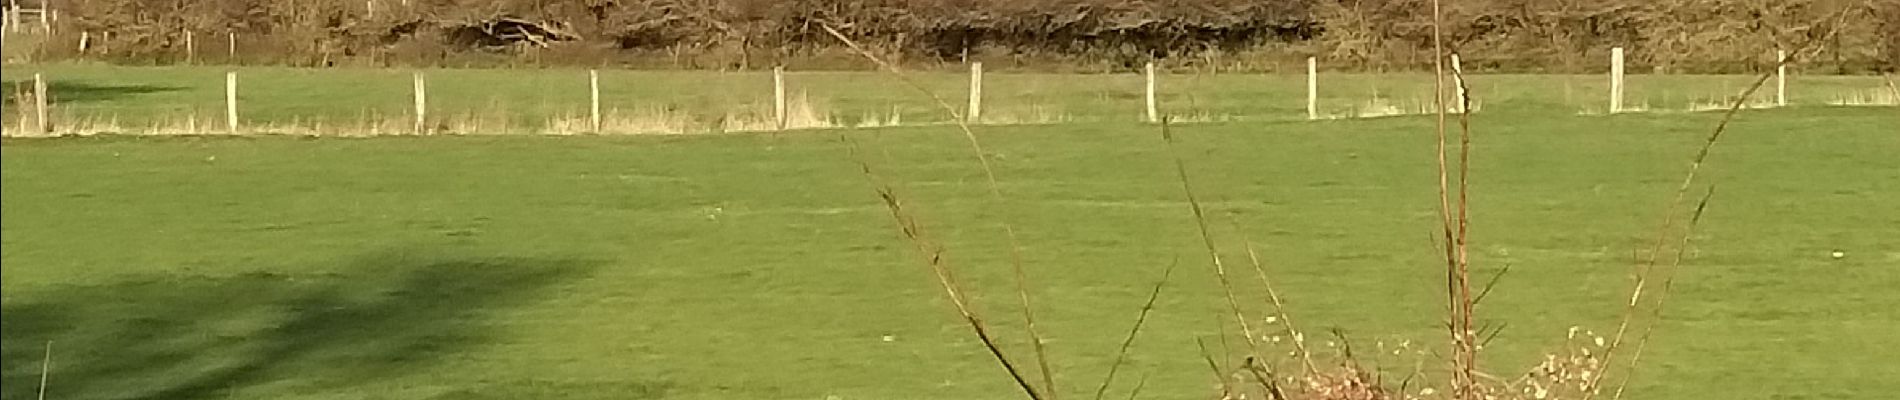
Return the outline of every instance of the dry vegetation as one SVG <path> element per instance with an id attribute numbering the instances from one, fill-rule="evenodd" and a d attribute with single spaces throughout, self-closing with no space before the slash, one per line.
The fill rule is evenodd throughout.
<path id="1" fill-rule="evenodd" d="M 1672 200 L 1666 205 L 1654 241 L 1633 265 L 1628 298 L 1614 331 L 1607 336 L 1573 326 L 1560 346 L 1526 372 L 1497 374 L 1479 364 L 1484 348 L 1502 327 L 1479 323 L 1479 307 L 1508 266 L 1484 283 L 1474 280 L 1469 248 L 1472 129 L 1470 112 L 1472 102 L 1463 74 L 1445 67 L 1451 51 L 1439 1 L 1430 1 L 1429 46 L 1435 73 L 1436 150 L 1440 225 L 1435 239 L 1443 251 L 1446 343 L 1442 351 L 1413 347 L 1409 341 L 1390 347 L 1381 341 L 1372 355 L 1355 354 L 1354 345 L 1343 331 L 1334 330 L 1323 351 L 1315 351 L 1307 332 L 1293 322 L 1251 238 L 1240 237 L 1264 297 L 1240 293 L 1203 207 L 1167 119 L 1159 121 L 1160 136 L 1168 147 L 1184 197 L 1231 315 L 1222 317 L 1218 353 L 1202 340 L 1200 350 L 1219 388 L 1218 399 L 1321 400 L 1389 400 L 1442 399 L 1472 400 L 1621 399 L 1658 324 L 1676 274 L 1684 264 L 1698 226 L 1716 190 L 1697 178 L 1734 117 L 1773 74 L 1762 74 L 1725 107 L 1726 112 L 1696 152 Z M 915 248 L 972 332 L 1030 400 L 1056 399 L 1056 387 L 1031 309 L 1018 243 L 1008 221 L 1004 223 L 1025 320 L 1024 331 L 1041 371 L 1034 375 L 997 343 L 996 334 L 967 303 L 965 288 L 943 256 L 944 246 L 926 233 L 895 187 L 852 145 L 853 155 L 904 236 Z M 1796 35 L 1791 56 L 1777 61 L 1780 66 L 1810 57 L 1847 30 L 1852 10 L 1838 10 L 1795 22 L 1802 26 L 1779 33 Z M 1102 400 L 1174 270 L 1170 265 L 1149 295 L 1093 398 Z M 902 70 L 830 25 L 819 27 L 899 80 L 910 82 Z M 994 201 L 1004 202 L 986 152 L 969 126 L 959 124 L 984 175 Z M 1392 377 L 1393 369 L 1382 365 L 1388 355 L 1413 365 L 1407 373 Z M 1269 306 L 1263 315 L 1248 312 L 1242 303 L 1263 300 Z M 955 117 L 958 111 L 926 88 L 911 85 L 940 101 L 943 111 Z M 1689 203 L 1693 189 L 1703 189 L 1698 201 Z M 1128 397 L 1139 397 L 1142 385 L 1138 382 Z M 1237 346 L 1227 343 L 1235 332 L 1241 340 Z M 1228 332 L 1229 321 L 1239 330 Z"/>
<path id="2" fill-rule="evenodd" d="M 1090 70 L 1129 68 L 1154 58 L 1176 68 L 1271 69 L 1315 54 L 1335 65 L 1366 69 L 1413 69 L 1429 63 L 1432 34 L 1421 0 L 1242 1 L 1238 0 L 790 0 L 369 0 L 44 0 L 65 13 L 50 44 L 36 51 L 41 59 L 84 57 L 136 63 L 186 61 L 186 31 L 195 32 L 193 61 L 301 65 L 621 65 L 682 68 L 749 68 L 788 63 L 810 68 L 870 67 L 845 51 L 816 26 L 829 23 L 887 59 L 906 64 L 932 64 L 977 58 L 1022 68 Z M 1567 72 L 1589 70 L 1612 45 L 1632 48 L 1632 68 L 1682 72 L 1736 72 L 1818 33 L 1801 30 L 1798 23 L 1844 10 L 1851 14 L 1847 29 L 1825 44 L 1816 65 L 1842 72 L 1891 71 L 1900 61 L 1900 0 L 1703 0 L 1485 0 L 1459 2 L 1444 9 L 1446 45 L 1466 55 L 1470 69 Z M 74 45 L 87 31 L 93 36 L 85 55 Z M 236 54 L 225 52 L 234 32 Z"/>

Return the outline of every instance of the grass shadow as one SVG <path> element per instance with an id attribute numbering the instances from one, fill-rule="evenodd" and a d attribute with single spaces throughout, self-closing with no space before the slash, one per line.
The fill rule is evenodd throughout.
<path id="1" fill-rule="evenodd" d="M 486 316 L 511 305 L 531 302 L 540 289 L 581 275 L 596 264 L 569 260 L 500 259 L 421 259 L 397 255 L 366 258 L 338 273 L 313 276 L 260 272 L 228 277 L 150 276 L 103 285 L 50 288 L 17 302 L 11 299 L 0 312 L 0 354 L 4 361 L 0 397 L 7 399 L 35 399 L 45 343 L 54 341 L 54 373 L 46 397 L 65 399 L 170 399 L 223 398 L 246 386 L 288 382 L 329 390 L 409 372 L 447 355 L 470 349 L 492 339 Z"/>
<path id="2" fill-rule="evenodd" d="M 184 87 L 141 84 L 125 85 L 101 84 L 54 80 L 46 83 L 50 101 L 57 103 L 73 103 L 106 101 L 146 94 L 184 90 Z M 26 80 L 0 82 L 0 93 L 5 93 L 8 103 L 12 102 L 17 94 L 29 94 L 32 90 L 32 81 Z"/>

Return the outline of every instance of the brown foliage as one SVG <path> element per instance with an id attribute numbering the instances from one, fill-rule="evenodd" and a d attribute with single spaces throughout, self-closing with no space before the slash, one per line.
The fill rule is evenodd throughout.
<path id="1" fill-rule="evenodd" d="M 1268 69 L 1315 54 L 1337 65 L 1368 69 L 1418 69 L 1430 64 L 1430 18 L 1419 12 L 1422 0 L 411 0 L 46 0 L 65 13 L 61 31 L 110 33 L 109 53 L 86 56 L 120 61 L 167 62 L 182 59 L 184 31 L 197 32 L 201 49 L 220 49 L 227 32 L 239 35 L 239 62 L 282 64 L 448 64 L 530 60 L 554 64 L 617 64 L 687 68 L 752 68 L 795 61 L 808 68 L 863 67 L 862 63 L 823 65 L 843 51 L 816 25 L 827 23 L 889 59 L 909 64 L 958 62 L 970 57 L 997 59 L 995 65 L 1132 68 L 1154 59 L 1175 67 L 1220 64 L 1219 68 Z M 1470 69 L 1581 72 L 1599 67 L 1610 46 L 1630 48 L 1632 64 L 1662 71 L 1726 72 L 1759 68 L 1778 46 L 1786 47 L 1807 34 L 1791 24 L 1836 10 L 1856 9 L 1855 19 L 1817 62 L 1845 72 L 1892 70 L 1900 58 L 1900 0 L 1471 0 L 1446 5 L 1446 41 L 1468 59 Z M 539 33 L 526 38 L 493 32 L 498 23 Z"/>

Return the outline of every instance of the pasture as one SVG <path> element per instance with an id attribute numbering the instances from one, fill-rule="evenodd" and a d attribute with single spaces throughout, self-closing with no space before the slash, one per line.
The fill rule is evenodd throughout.
<path id="1" fill-rule="evenodd" d="M 978 305 L 1020 360 L 1027 357 L 1000 220 L 1014 223 L 1063 397 L 1091 395 L 1150 288 L 1169 264 L 1180 263 L 1110 396 L 1122 397 L 1143 378 L 1142 398 L 1199 399 L 1216 391 L 1194 340 L 1220 336 L 1225 307 L 1166 148 L 1153 126 L 1138 123 L 1139 76 L 991 74 L 992 115 L 1024 115 L 1041 106 L 1064 123 L 978 126 L 977 134 L 993 157 L 1004 200 L 993 202 L 960 131 L 936 125 L 705 135 L 527 135 L 536 122 L 585 110 L 585 71 L 431 70 L 441 114 L 502 115 L 513 128 L 434 137 L 120 136 L 8 139 L 0 146 L 4 399 L 34 399 L 46 344 L 53 342 L 47 399 L 1004 399 L 1021 397 L 967 331 L 895 226 L 848 147 L 895 185 L 978 295 Z M 1900 290 L 1900 118 L 1891 107 L 1827 107 L 1835 94 L 1879 87 L 1879 78 L 1803 76 L 1792 107 L 1742 112 L 1702 172 L 1718 188 L 1629 397 L 1640 399 L 1883 399 L 1900 389 Z M 1432 119 L 1419 116 L 1303 121 L 1304 78 L 1296 76 L 1168 75 L 1163 104 L 1168 113 L 1208 121 L 1175 127 L 1192 178 L 1226 254 L 1238 260 L 1242 237 L 1257 243 L 1294 316 L 1314 332 L 1338 327 L 1358 347 L 1443 345 L 1442 267 L 1431 239 L 1437 224 Z M 1721 116 L 1688 111 L 1583 116 L 1607 88 L 1594 76 L 1475 75 L 1470 79 L 1485 108 L 1474 116 L 1473 253 L 1481 275 L 1511 266 L 1481 314 L 1508 326 L 1486 350 L 1486 369 L 1509 374 L 1530 367 L 1574 325 L 1601 332 L 1613 328 L 1636 254 L 1648 245 L 1692 154 Z M 59 111 L 72 119 L 106 119 L 135 131 L 196 112 L 219 122 L 223 68 L 9 65 L 7 87 L 38 71 L 69 93 Z M 405 112 L 409 74 L 405 71 L 244 68 L 247 123 L 350 123 Z M 707 121 L 769 103 L 769 74 L 705 72 L 602 72 L 614 108 L 658 107 Z M 897 108 L 908 122 L 944 121 L 928 98 L 874 73 L 800 73 L 795 83 L 841 120 Z M 1630 94 L 1655 108 L 1740 91 L 1748 76 L 1637 76 Z M 1326 79 L 1328 109 L 1346 110 L 1378 93 L 1394 100 L 1429 96 L 1424 75 L 1349 75 Z M 962 74 L 930 73 L 918 79 L 947 96 L 961 94 Z M 1443 363 L 1432 356 L 1386 356 L 1394 372 Z M 9 102 L 6 123 L 14 130 L 18 107 Z M 1252 287 L 1247 308 L 1263 307 Z"/>

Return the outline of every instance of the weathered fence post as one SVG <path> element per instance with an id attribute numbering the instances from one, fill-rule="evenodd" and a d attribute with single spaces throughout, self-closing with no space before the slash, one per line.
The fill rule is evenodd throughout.
<path id="1" fill-rule="evenodd" d="M 415 119 L 414 122 L 414 132 L 417 134 L 422 134 L 427 132 L 427 105 L 426 82 L 423 72 L 415 72 L 413 75 L 413 92 Z"/>
<path id="2" fill-rule="evenodd" d="M 1146 117 L 1149 123 L 1157 123 L 1160 121 L 1156 95 L 1157 88 L 1156 69 L 1154 62 L 1150 61 L 1145 65 L 1146 87 L 1146 92 L 1145 96 L 1146 104 Z"/>
<path id="3" fill-rule="evenodd" d="M 593 133 L 601 133 L 602 129 L 602 121 L 600 95 L 599 76 L 597 70 L 589 70 L 590 88 L 590 125 Z"/>
<path id="4" fill-rule="evenodd" d="M 229 133 L 235 134 L 239 132 L 239 122 L 237 96 L 238 77 L 236 71 L 229 71 L 226 77 L 226 115 L 227 129 Z"/>
<path id="5" fill-rule="evenodd" d="M 788 120 L 787 111 L 787 105 L 784 76 L 784 66 L 777 66 L 773 68 L 774 91 L 774 113 L 777 131 L 786 129 Z"/>
<path id="6" fill-rule="evenodd" d="M 185 64 L 189 65 L 195 63 L 195 50 L 194 35 L 192 31 L 188 29 L 183 31 L 184 37 L 184 41 L 186 56 Z"/>
<path id="7" fill-rule="evenodd" d="M 34 74 L 34 96 L 36 115 L 36 122 L 38 130 L 42 135 L 51 134 L 50 129 L 51 125 L 48 119 L 48 87 L 41 74 Z"/>
<path id="8" fill-rule="evenodd" d="M 1612 49 L 1611 62 L 1611 80 L 1609 113 L 1616 113 L 1621 112 L 1623 103 L 1624 85 L 1624 49 L 1621 47 L 1616 47 Z"/>
<path id="9" fill-rule="evenodd" d="M 235 32 L 229 32 L 227 40 L 227 63 L 235 62 L 236 58 L 235 54 L 236 46 Z"/>
<path id="10" fill-rule="evenodd" d="M 1465 100 L 1467 96 L 1465 84 L 1462 73 L 1461 60 L 1459 55 L 1454 53 L 1450 55 L 1450 63 L 1453 73 L 1456 97 L 1451 100 L 1451 105 L 1450 110 L 1455 113 L 1463 113 L 1469 111 L 1465 109 Z"/>
<path id="11" fill-rule="evenodd" d="M 1785 107 L 1787 103 L 1786 91 L 1787 87 L 1787 79 L 1786 75 L 1787 69 L 1787 54 L 1785 50 L 1777 50 L 1777 106 L 1781 106 Z"/>
<path id="12" fill-rule="evenodd" d="M 1307 60 L 1307 102 L 1306 107 L 1309 120 L 1315 120 L 1319 118 L 1317 103 L 1318 99 L 1317 66 L 1317 61 L 1316 57 L 1309 57 Z"/>
<path id="13" fill-rule="evenodd" d="M 976 123 L 980 121 L 982 92 L 983 70 L 981 62 L 975 62 L 971 64 L 968 114 L 965 119 L 969 123 Z"/>

